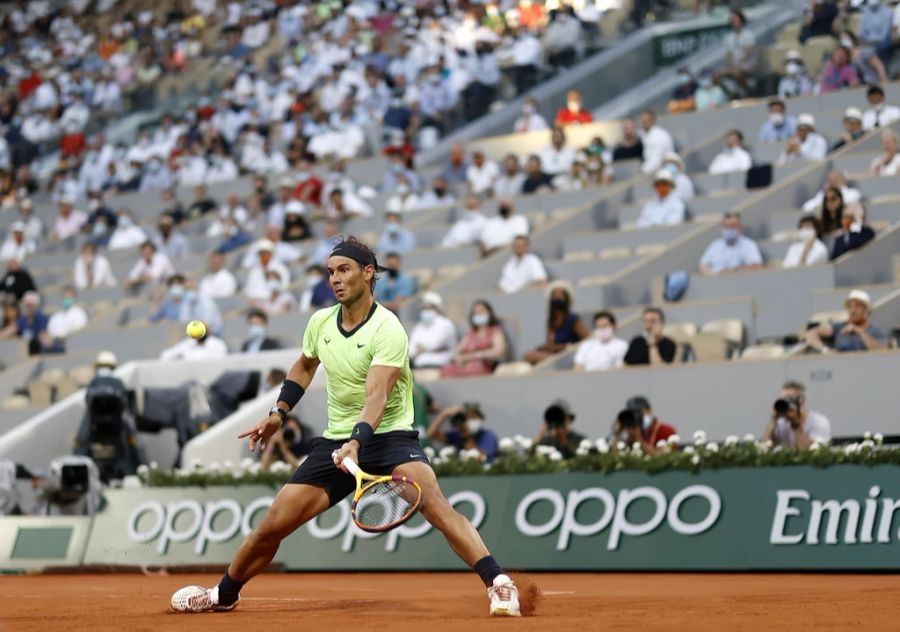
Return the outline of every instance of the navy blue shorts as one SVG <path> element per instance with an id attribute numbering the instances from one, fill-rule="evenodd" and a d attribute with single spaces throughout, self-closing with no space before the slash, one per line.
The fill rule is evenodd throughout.
<path id="1" fill-rule="evenodd" d="M 346 443 L 347 439 L 330 440 L 321 436 L 313 440 L 311 452 L 289 479 L 288 484 L 307 484 L 323 488 L 328 493 L 331 507 L 355 491 L 355 480 L 353 476 L 345 473 L 334 464 L 332 453 Z M 360 452 L 360 467 L 364 472 L 374 475 L 390 475 L 396 466 L 412 461 L 430 463 L 418 440 L 418 431 L 393 431 L 374 435 Z"/>

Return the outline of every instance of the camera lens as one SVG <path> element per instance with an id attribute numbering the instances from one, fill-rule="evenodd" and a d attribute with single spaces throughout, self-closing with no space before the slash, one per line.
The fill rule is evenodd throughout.
<path id="1" fill-rule="evenodd" d="M 782 415 L 787 413 L 791 408 L 790 402 L 785 399 L 777 399 L 774 404 L 774 408 L 775 412 Z"/>
<path id="2" fill-rule="evenodd" d="M 296 432 L 291 428 L 284 428 L 282 435 L 284 439 L 288 444 L 293 444 L 296 438 Z"/>

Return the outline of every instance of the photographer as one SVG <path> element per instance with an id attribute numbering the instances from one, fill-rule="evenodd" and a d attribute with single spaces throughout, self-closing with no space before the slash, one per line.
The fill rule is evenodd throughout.
<path id="1" fill-rule="evenodd" d="M 269 469 L 274 462 L 282 461 L 295 468 L 300 464 L 300 457 L 310 454 L 311 442 L 315 435 L 312 429 L 304 424 L 295 415 L 288 415 L 281 429 L 274 434 L 261 459 L 260 466 L 265 470 Z"/>
<path id="2" fill-rule="evenodd" d="M 761 440 L 770 440 L 775 445 L 780 445 L 788 448 L 809 449 L 815 441 L 826 443 L 831 439 L 830 421 L 823 414 L 806 409 L 805 385 L 795 381 L 784 382 L 780 398 L 775 401 L 769 423 Z"/>
<path id="3" fill-rule="evenodd" d="M 493 432 L 484 428 L 484 416 L 478 403 L 465 403 L 461 406 L 450 407 L 441 411 L 435 418 L 428 429 L 427 435 L 428 439 L 446 444 L 460 450 L 478 449 L 484 458 L 489 463 L 493 461 L 498 451 L 498 439 Z M 449 422 L 449 429 L 444 430 L 444 423 Z"/>
<path id="4" fill-rule="evenodd" d="M 650 454 L 658 453 L 662 450 L 656 446 L 657 442 L 667 440 L 677 432 L 674 427 L 659 420 L 653 413 L 652 407 L 646 397 L 638 395 L 628 400 L 624 409 L 619 413 L 615 422 L 611 444 L 613 451 L 617 450 L 617 444 L 620 440 L 629 446 L 639 443 L 643 452 Z"/>
<path id="5" fill-rule="evenodd" d="M 544 411 L 544 424 L 534 440 L 535 445 L 542 445 L 555 447 L 567 459 L 573 457 L 581 442 L 586 437 L 570 429 L 575 419 L 575 415 L 568 403 L 562 399 L 557 399 Z"/>

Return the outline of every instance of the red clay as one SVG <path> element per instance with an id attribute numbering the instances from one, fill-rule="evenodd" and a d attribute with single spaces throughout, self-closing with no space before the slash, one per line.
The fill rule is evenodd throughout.
<path id="1" fill-rule="evenodd" d="M 194 583 L 209 585 L 217 575 L 50 575 L 0 578 L 0 632 L 64 630 L 98 632 L 102 630 L 215 632 L 270 630 L 438 631 L 509 630 L 679 630 L 864 629 L 881 630 L 900 629 L 897 601 L 900 590 L 900 576 L 891 575 L 541 574 L 528 576 L 546 593 L 535 614 L 515 621 L 488 619 L 486 595 L 477 577 L 468 573 L 369 574 L 269 574 L 258 577 L 245 588 L 239 609 L 231 613 L 188 615 L 167 613 L 170 594 L 179 587 Z"/>

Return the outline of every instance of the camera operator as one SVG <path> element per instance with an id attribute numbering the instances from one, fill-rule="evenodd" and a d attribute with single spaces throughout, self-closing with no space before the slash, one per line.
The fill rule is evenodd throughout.
<path id="1" fill-rule="evenodd" d="M 131 402 L 125 384 L 113 374 L 117 361 L 115 355 L 107 350 L 97 355 L 95 363 L 95 376 L 85 389 L 86 410 L 76 438 L 74 454 L 92 458 L 99 469 L 101 479 L 104 483 L 136 473 L 138 465 L 144 462 L 142 451 L 138 444 L 138 440 Z"/>
<path id="2" fill-rule="evenodd" d="M 612 449 L 616 451 L 618 441 L 623 441 L 626 445 L 631 446 L 636 442 L 640 444 L 643 452 L 650 454 L 658 453 L 662 450 L 656 446 L 657 442 L 668 440 L 670 436 L 675 435 L 676 431 L 674 427 L 661 421 L 654 415 L 650 403 L 646 397 L 638 395 L 630 398 L 626 403 L 625 408 L 619 413 L 615 422 L 611 443 Z"/>
<path id="3" fill-rule="evenodd" d="M 498 439 L 493 432 L 484 428 L 484 416 L 478 403 L 465 403 L 460 406 L 450 407 L 443 410 L 435 417 L 428 429 L 427 436 L 429 440 L 441 442 L 454 447 L 458 450 L 478 449 L 488 463 L 492 462 L 498 451 Z M 445 422 L 449 424 L 449 429 L 444 429 Z"/>
<path id="4" fill-rule="evenodd" d="M 761 440 L 770 440 L 775 445 L 780 445 L 788 448 L 809 449 L 816 440 L 825 444 L 831 439 L 831 431 L 829 419 L 819 412 L 808 410 L 806 406 L 805 385 L 795 381 L 784 382 L 780 398 L 775 401 L 769 423 Z"/>
<path id="5" fill-rule="evenodd" d="M 311 442 L 315 435 L 312 429 L 303 423 L 295 415 L 288 415 L 281 429 L 274 434 L 263 455 L 260 464 L 263 469 L 269 469 L 274 462 L 282 461 L 294 468 L 300 464 L 300 457 L 310 454 Z"/>
<path id="6" fill-rule="evenodd" d="M 581 442 L 585 437 L 571 429 L 575 419 L 575 415 L 568 403 L 562 399 L 557 399 L 544 411 L 544 424 L 534 440 L 535 445 L 542 445 L 555 447 L 567 459 L 573 457 Z"/>

